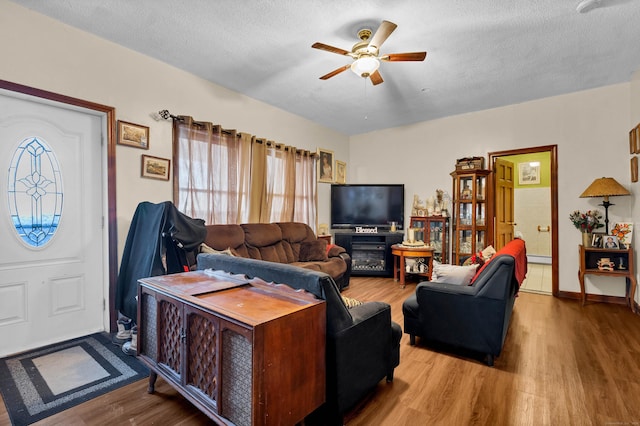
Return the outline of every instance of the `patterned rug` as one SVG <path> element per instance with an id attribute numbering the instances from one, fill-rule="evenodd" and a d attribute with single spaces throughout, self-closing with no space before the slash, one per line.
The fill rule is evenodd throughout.
<path id="1" fill-rule="evenodd" d="M 148 376 L 148 370 L 136 357 L 124 355 L 119 346 L 113 344 L 108 334 L 98 333 L 93 335 L 56 344 L 25 353 L 0 359 L 0 390 L 13 425 L 17 426 L 30 424 L 103 394 Z"/>

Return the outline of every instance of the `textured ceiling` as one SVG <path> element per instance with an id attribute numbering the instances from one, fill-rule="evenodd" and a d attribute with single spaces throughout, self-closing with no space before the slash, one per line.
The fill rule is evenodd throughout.
<path id="1" fill-rule="evenodd" d="M 640 68 L 640 0 L 595 0 L 580 14 L 576 9 L 581 0 L 404 0 L 400 1 L 364 0 L 339 1 L 333 0 L 185 0 L 181 2 L 161 0 L 13 0 L 18 4 L 185 70 L 217 84 L 307 118 L 324 126 L 351 135 L 628 81 L 632 73 Z M 381 54 L 420 51 L 428 51 L 425 62 L 383 62 L 379 69 L 385 83 L 375 86 L 348 70 L 324 82 L 317 78 L 350 62 L 350 58 L 310 48 L 317 41 L 348 50 L 358 41 L 356 34 L 360 28 L 369 27 L 374 31 L 383 19 L 399 25 L 381 48 Z"/>

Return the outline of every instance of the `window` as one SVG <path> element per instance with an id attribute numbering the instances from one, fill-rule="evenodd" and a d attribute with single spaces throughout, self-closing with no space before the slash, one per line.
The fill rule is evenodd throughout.
<path id="1" fill-rule="evenodd" d="M 36 137 L 30 137 L 21 142 L 15 151 L 11 161 L 8 176 L 8 203 L 12 221 L 18 236 L 27 245 L 33 247 L 41 247 L 46 245 L 54 235 L 58 227 L 62 215 L 63 195 L 62 178 L 56 155 L 43 139 Z"/>
<path id="2" fill-rule="evenodd" d="M 216 224 L 258 222 L 298 221 L 309 224 L 315 230 L 316 213 L 315 202 L 315 160 L 312 153 L 258 139 L 247 134 L 224 130 L 219 126 L 208 123 L 195 122 L 191 117 L 180 117 L 174 121 L 175 148 L 177 169 L 175 187 L 174 200 L 179 210 L 192 217 L 203 218 L 207 224 Z"/>

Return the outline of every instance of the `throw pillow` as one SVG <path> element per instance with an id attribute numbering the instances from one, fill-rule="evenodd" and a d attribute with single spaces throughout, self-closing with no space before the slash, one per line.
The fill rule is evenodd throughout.
<path id="1" fill-rule="evenodd" d="M 478 267 L 478 265 L 459 266 L 446 264 L 438 264 L 434 266 L 432 276 L 432 282 L 441 282 L 451 284 L 468 285 L 475 274 Z"/>
<path id="2" fill-rule="evenodd" d="M 236 255 L 235 250 L 234 250 L 230 247 L 224 250 L 220 251 L 212 248 L 204 243 L 203 242 L 200 246 L 200 250 L 199 251 L 200 253 L 219 254 L 224 255 L 235 256 Z"/>
<path id="3" fill-rule="evenodd" d="M 364 303 L 356 299 L 350 298 L 345 296 L 341 296 L 347 308 L 349 309 L 353 307 L 358 306 L 363 304 Z"/>
<path id="4" fill-rule="evenodd" d="M 491 258 L 496 252 L 495 248 L 491 245 L 482 250 L 481 253 L 483 258 L 485 262 Z"/>
<path id="5" fill-rule="evenodd" d="M 318 240 L 305 242 L 301 243 L 299 257 L 299 261 L 303 262 L 312 261 L 325 261 L 328 259 L 327 252 L 327 241 L 320 239 Z"/>
<path id="6" fill-rule="evenodd" d="M 463 262 L 462 266 L 475 265 L 480 265 L 480 266 L 484 264 L 485 260 L 481 251 L 469 257 Z"/>

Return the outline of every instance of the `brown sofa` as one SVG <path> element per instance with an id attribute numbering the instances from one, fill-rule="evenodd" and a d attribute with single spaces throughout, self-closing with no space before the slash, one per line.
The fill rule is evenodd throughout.
<path id="1" fill-rule="evenodd" d="M 341 290 L 348 287 L 351 273 L 351 258 L 344 248 L 335 245 L 327 246 L 326 240 L 318 239 L 311 228 L 307 224 L 296 222 L 284 222 L 282 223 L 263 223 L 211 225 L 206 225 L 207 234 L 204 242 L 205 246 L 201 252 L 227 251 L 226 253 L 241 257 L 293 265 L 312 270 L 323 272 L 331 276 Z"/>

